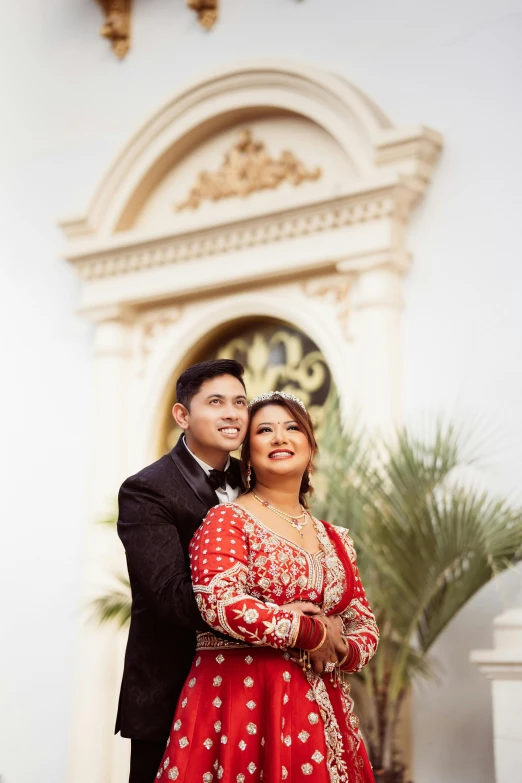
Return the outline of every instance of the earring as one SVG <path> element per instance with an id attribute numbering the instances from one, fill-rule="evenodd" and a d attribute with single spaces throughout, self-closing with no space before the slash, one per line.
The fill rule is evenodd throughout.
<path id="1" fill-rule="evenodd" d="M 247 472 L 246 476 L 247 490 L 250 490 L 251 482 L 251 473 L 252 473 L 250 460 L 248 463 Z"/>
<path id="2" fill-rule="evenodd" d="M 311 465 L 308 469 L 308 483 L 311 488 L 313 485 L 312 477 L 313 477 Z"/>

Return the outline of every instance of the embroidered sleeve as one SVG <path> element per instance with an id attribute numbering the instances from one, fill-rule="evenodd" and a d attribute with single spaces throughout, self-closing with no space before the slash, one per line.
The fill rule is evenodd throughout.
<path id="1" fill-rule="evenodd" d="M 248 576 L 248 535 L 243 517 L 229 505 L 220 505 L 211 509 L 190 543 L 190 558 L 192 577 L 197 604 L 205 622 L 214 629 L 235 638 L 253 645 L 269 646 L 284 649 L 295 645 L 300 626 L 299 616 L 292 612 L 280 610 L 273 604 L 268 605 L 249 595 L 247 586 Z"/>
<path id="2" fill-rule="evenodd" d="M 360 577 L 357 565 L 356 554 L 353 542 L 346 529 L 337 527 L 342 539 L 345 544 L 352 565 L 354 577 L 354 594 L 349 606 L 341 615 L 344 630 L 343 634 L 346 638 L 350 649 L 346 663 L 342 666 L 342 670 L 348 672 L 358 672 L 371 660 L 377 649 L 379 638 L 379 632 L 374 616 L 367 599 Z"/>

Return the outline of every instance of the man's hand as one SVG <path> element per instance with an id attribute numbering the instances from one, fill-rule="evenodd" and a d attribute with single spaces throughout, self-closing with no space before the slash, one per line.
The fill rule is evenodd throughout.
<path id="1" fill-rule="evenodd" d="M 328 627 L 333 633 L 337 632 L 340 636 L 343 631 L 343 622 L 339 614 L 331 614 L 327 616 L 323 614 L 319 619 L 322 620 L 326 620 Z"/>
<path id="2" fill-rule="evenodd" d="M 329 670 L 325 668 L 328 664 L 332 665 L 332 671 L 334 666 L 347 652 L 347 647 L 342 639 L 338 642 L 334 641 L 334 637 L 329 631 L 327 626 L 327 635 L 321 647 L 317 650 L 309 653 L 310 657 L 310 661 L 313 669 L 316 674 L 321 675 Z"/>
<path id="3" fill-rule="evenodd" d="M 321 614 L 318 618 L 326 627 L 335 649 L 337 655 L 338 661 L 341 661 L 345 656 L 347 652 L 347 646 L 345 640 L 341 635 L 343 628 L 342 620 L 338 615 L 328 616 Z"/>

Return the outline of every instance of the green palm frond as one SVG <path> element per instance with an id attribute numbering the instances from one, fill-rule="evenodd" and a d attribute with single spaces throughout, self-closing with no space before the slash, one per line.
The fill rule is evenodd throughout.
<path id="1" fill-rule="evenodd" d="M 121 628 L 127 627 L 130 622 L 132 602 L 130 584 L 128 577 L 123 575 L 115 576 L 117 587 L 110 589 L 103 595 L 93 600 L 90 605 L 92 618 L 100 624 L 112 623 Z M 116 529 L 118 514 L 117 503 L 108 512 L 97 520 L 97 524 L 103 525 L 110 529 Z"/>
<path id="2" fill-rule="evenodd" d="M 118 516 L 118 509 L 117 504 L 114 504 L 112 508 L 103 515 L 97 520 L 97 523 L 109 527 L 116 527 Z"/>
<path id="3" fill-rule="evenodd" d="M 128 626 L 130 621 L 132 601 L 129 581 L 126 576 L 120 575 L 116 577 L 120 587 L 119 589 L 114 589 L 94 600 L 91 605 L 93 611 L 93 615 L 100 624 L 113 623 L 122 628 Z"/>
<path id="4" fill-rule="evenodd" d="M 377 654 L 362 674 L 373 709 L 373 723 L 367 731 L 379 765 L 393 757 L 393 728 L 398 706 L 411 683 L 420 677 L 433 676 L 435 664 L 427 653 L 450 622 L 473 596 L 495 576 L 518 561 L 522 555 L 522 510 L 482 490 L 469 476 L 469 468 L 478 464 L 478 455 L 465 431 L 440 419 L 421 437 L 405 427 L 387 444 L 373 440 L 355 428 L 349 433 L 342 426 L 338 401 L 332 401 L 321 443 L 321 493 L 315 508 L 317 516 L 350 528 L 357 547 L 359 566 L 369 599 L 381 630 L 381 641 Z"/>
<path id="5" fill-rule="evenodd" d="M 462 607 L 485 584 L 519 558 L 522 544 L 522 513 L 513 510 L 504 502 L 490 497 L 485 494 L 457 486 L 450 495 L 434 502 L 432 511 L 439 531 L 438 544 L 434 560 L 438 565 L 438 577 L 431 588 L 429 601 L 425 604 L 418 630 L 419 641 L 423 649 L 428 650 L 442 631 Z"/>

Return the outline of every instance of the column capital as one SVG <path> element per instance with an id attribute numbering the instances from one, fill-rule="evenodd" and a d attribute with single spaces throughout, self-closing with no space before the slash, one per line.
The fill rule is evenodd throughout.
<path id="1" fill-rule="evenodd" d="M 109 322 L 120 322 L 127 325 L 135 320 L 135 312 L 131 307 L 119 304 L 114 304 L 101 307 L 88 307 L 79 309 L 78 313 L 92 322 L 97 325 Z"/>
<path id="2" fill-rule="evenodd" d="M 95 357 L 106 356 L 130 358 L 132 352 L 131 339 L 131 332 L 134 321 L 134 313 L 128 308 L 116 306 L 114 307 L 98 308 L 94 311 L 90 311 L 87 315 L 95 326 L 94 353 Z"/>
<path id="3" fill-rule="evenodd" d="M 336 262 L 336 270 L 341 273 L 355 273 L 359 275 L 380 269 L 396 272 L 401 275 L 405 274 L 408 270 L 411 264 L 411 254 L 401 250 L 397 250 L 389 249 L 367 254 L 362 257 L 347 258 Z"/>
<path id="4" fill-rule="evenodd" d="M 354 310 L 359 311 L 364 309 L 383 310 L 394 310 L 403 311 L 403 297 L 402 293 L 404 268 L 388 263 L 380 263 L 368 268 L 357 276 L 353 287 L 352 304 Z"/>

